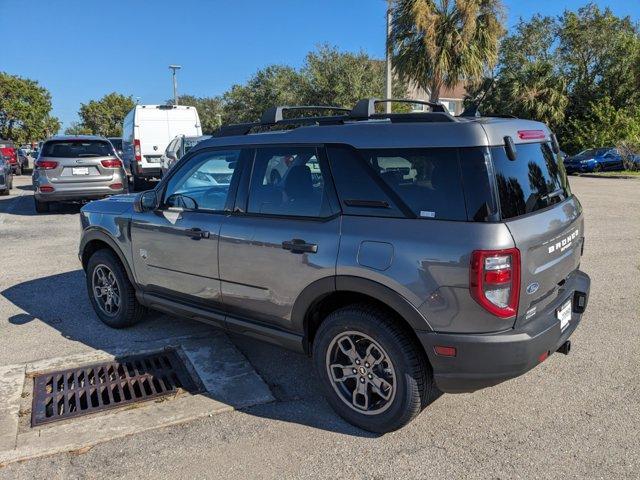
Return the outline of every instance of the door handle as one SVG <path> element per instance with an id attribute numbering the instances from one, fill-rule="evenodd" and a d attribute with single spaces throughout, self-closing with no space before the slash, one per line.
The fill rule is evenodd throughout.
<path id="1" fill-rule="evenodd" d="M 282 241 L 282 249 L 288 250 L 292 253 L 317 253 L 318 248 L 317 244 L 313 244 L 307 243 L 301 239 L 292 239 L 291 241 Z"/>
<path id="2" fill-rule="evenodd" d="M 210 236 L 210 232 L 208 231 L 203 230 L 199 228 L 192 228 L 184 231 L 184 234 L 194 239 L 209 238 Z"/>

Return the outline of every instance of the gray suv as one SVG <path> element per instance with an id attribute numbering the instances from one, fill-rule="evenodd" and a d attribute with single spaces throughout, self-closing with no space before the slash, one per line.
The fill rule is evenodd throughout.
<path id="1" fill-rule="evenodd" d="M 56 136 L 46 141 L 43 145 L 38 158 L 34 163 L 32 178 L 34 189 L 35 210 L 40 214 L 49 211 L 50 203 L 64 201 L 77 201 L 97 199 L 127 192 L 127 184 L 122 162 L 118 157 L 112 144 L 105 137 L 91 136 Z"/>
<path id="2" fill-rule="evenodd" d="M 585 239 L 581 204 L 570 190 L 555 137 L 543 123 L 515 119 L 450 116 L 440 104 L 430 104 L 431 113 L 376 114 L 376 104 L 387 100 L 363 99 L 351 110 L 337 109 L 331 116 L 287 118 L 300 107 L 276 107 L 266 112 L 259 123 L 225 126 L 212 139 L 199 143 L 173 167 L 154 190 L 90 203 L 81 210 L 82 232 L 79 254 L 86 276 L 89 297 L 99 318 L 116 329 L 137 323 L 149 308 L 197 320 L 312 355 L 317 379 L 334 409 L 349 422 L 369 431 L 388 432 L 406 425 L 427 405 L 433 388 L 446 392 L 471 392 L 523 374 L 555 352 L 569 353 L 569 338 L 578 325 L 587 304 L 590 278 L 579 269 Z"/>

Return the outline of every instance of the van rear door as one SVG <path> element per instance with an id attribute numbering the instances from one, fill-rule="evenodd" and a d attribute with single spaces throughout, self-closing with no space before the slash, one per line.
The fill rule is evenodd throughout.
<path id="1" fill-rule="evenodd" d="M 549 142 L 517 144 L 517 158 L 513 161 L 508 159 L 504 147 L 492 147 L 492 153 L 502 219 L 508 227 L 521 254 L 521 272 L 520 301 L 516 324 L 522 324 L 534 318 L 556 300 L 562 285 L 570 274 L 579 267 L 584 235 L 583 217 L 580 203 L 571 193 L 562 162 L 553 152 Z"/>

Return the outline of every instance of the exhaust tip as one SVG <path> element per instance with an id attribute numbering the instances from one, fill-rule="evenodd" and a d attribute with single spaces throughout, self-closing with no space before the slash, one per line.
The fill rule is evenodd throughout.
<path id="1" fill-rule="evenodd" d="M 557 350 L 557 352 L 567 355 L 570 353 L 571 349 L 571 342 L 570 340 L 566 340 Z"/>

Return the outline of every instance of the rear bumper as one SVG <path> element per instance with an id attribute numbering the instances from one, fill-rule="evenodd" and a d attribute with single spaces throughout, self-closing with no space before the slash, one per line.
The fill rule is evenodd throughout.
<path id="1" fill-rule="evenodd" d="M 162 174 L 161 164 L 159 162 L 152 167 L 143 167 L 135 161 L 131 166 L 132 174 L 133 175 L 140 178 L 160 178 Z"/>
<path id="2" fill-rule="evenodd" d="M 590 278 L 584 273 L 576 270 L 567 281 L 558 300 L 543 314 L 519 328 L 503 332 L 490 334 L 452 334 L 429 332 L 416 332 L 428 356 L 434 371 L 434 378 L 438 388 L 444 392 L 453 393 L 469 392 L 494 385 L 523 374 L 535 367 L 539 362 L 540 356 L 546 352 L 553 354 L 572 334 L 580 323 L 583 311 L 574 300 L 571 322 L 562 332 L 559 321 L 555 315 L 556 309 L 567 300 L 577 298 L 577 292 L 584 297 L 584 308 L 587 304 L 590 287 Z M 434 349 L 436 345 L 456 347 L 456 357 L 447 357 L 436 355 Z"/>
<path id="3" fill-rule="evenodd" d="M 123 188 L 117 189 L 113 189 L 108 186 L 97 186 L 89 188 L 77 188 L 77 189 L 66 187 L 66 188 L 45 193 L 41 192 L 36 188 L 33 196 L 39 201 L 45 202 L 64 201 L 71 201 L 92 200 L 104 198 L 108 196 L 127 193 L 126 182 L 123 183 Z"/>

